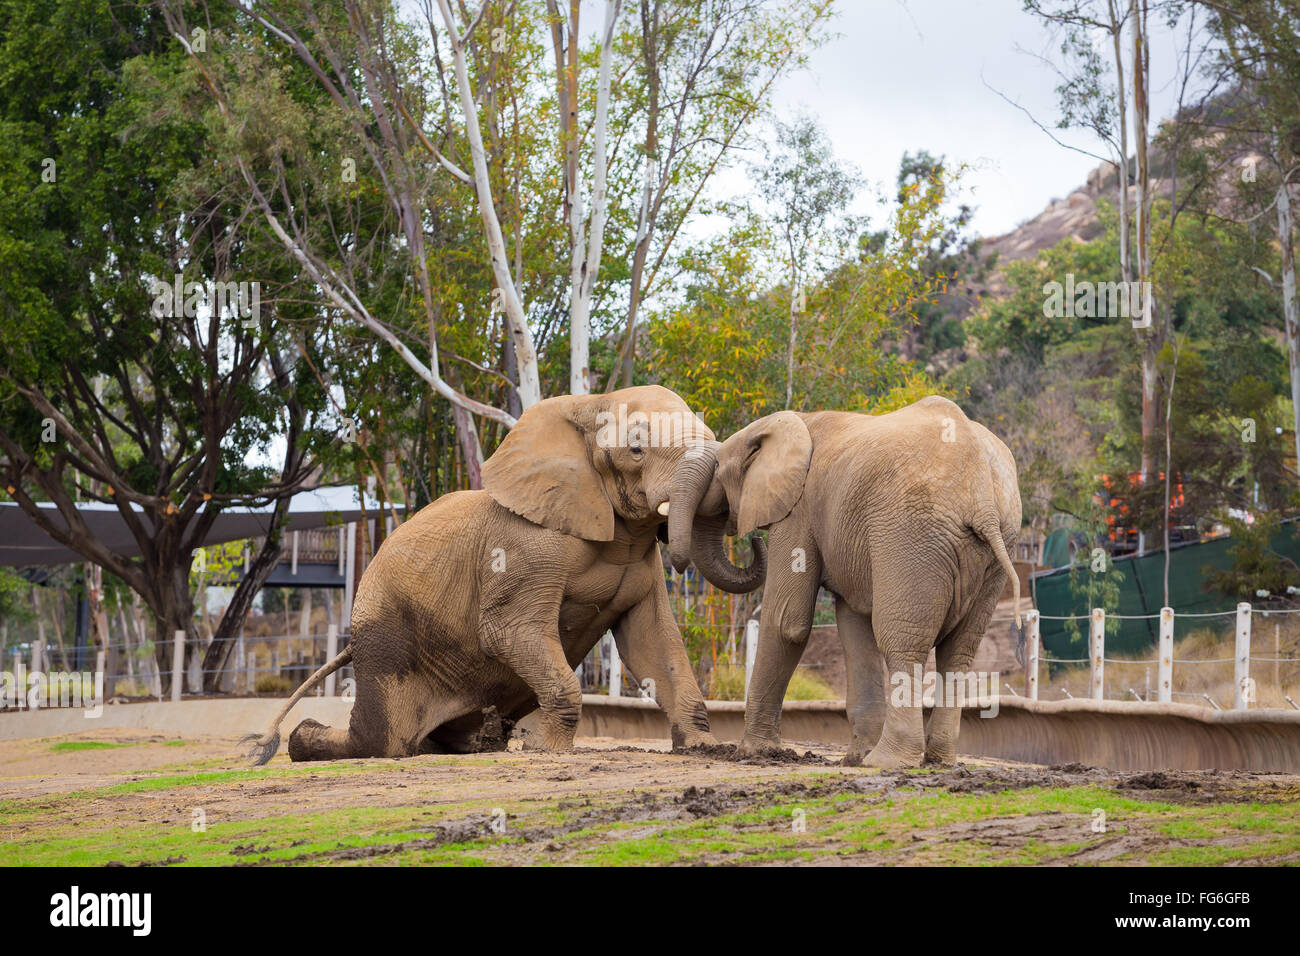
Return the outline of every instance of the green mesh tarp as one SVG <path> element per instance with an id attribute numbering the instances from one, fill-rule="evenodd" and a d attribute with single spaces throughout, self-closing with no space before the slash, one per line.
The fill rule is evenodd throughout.
<path id="1" fill-rule="evenodd" d="M 1170 549 L 1170 606 L 1176 611 L 1176 633 L 1186 634 L 1190 626 L 1233 626 L 1233 619 L 1227 617 L 1178 622 L 1177 615 L 1234 610 L 1241 599 L 1206 589 L 1204 569 L 1207 565 L 1225 571 L 1233 565 L 1229 550 L 1233 545 L 1233 538 L 1226 536 L 1206 541 L 1177 545 Z M 1164 551 L 1158 551 L 1139 557 L 1123 557 L 1113 560 L 1113 569 L 1122 573 L 1117 607 L 1105 607 L 1108 615 L 1158 615 L 1163 604 Z M 1087 565 L 1074 569 L 1075 587 L 1071 588 L 1071 568 L 1062 568 L 1030 576 L 1035 605 L 1043 618 L 1089 614 L 1086 590 Z M 1065 621 L 1044 619 L 1039 622 L 1042 645 L 1054 658 L 1085 658 L 1089 621 L 1076 622 L 1077 633 L 1072 637 Z M 1121 619 L 1117 633 L 1107 627 L 1106 652 L 1129 653 L 1145 650 L 1158 642 L 1158 617 L 1139 620 Z M 1300 563 L 1300 540 L 1295 523 L 1286 522 L 1271 541 L 1272 550 Z"/>

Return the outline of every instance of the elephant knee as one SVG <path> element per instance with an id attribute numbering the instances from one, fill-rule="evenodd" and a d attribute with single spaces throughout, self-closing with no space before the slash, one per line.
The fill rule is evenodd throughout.
<path id="1" fill-rule="evenodd" d="M 780 635 L 783 641 L 793 644 L 803 644 L 807 641 L 812 624 L 811 620 L 800 619 L 793 620 L 783 619 L 780 626 Z"/>
<path id="2" fill-rule="evenodd" d="M 330 729 L 313 719 L 309 718 L 299 723 L 290 735 L 288 749 L 291 761 L 307 761 L 325 759 L 325 755 L 321 754 L 322 732 Z"/>
<path id="3" fill-rule="evenodd" d="M 554 719 L 567 726 L 576 726 L 581 713 L 581 688 L 574 682 L 574 686 L 557 686 L 547 693 L 539 697 L 539 707 Z"/>

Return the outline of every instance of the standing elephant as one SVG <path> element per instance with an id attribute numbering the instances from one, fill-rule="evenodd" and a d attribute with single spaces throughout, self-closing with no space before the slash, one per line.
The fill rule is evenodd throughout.
<path id="1" fill-rule="evenodd" d="M 290 735 L 291 760 L 461 752 L 505 745 L 495 730 L 497 718 L 508 726 L 540 707 L 540 731 L 528 744 L 554 750 L 572 747 L 583 696 L 574 669 L 608 628 L 613 630 L 620 655 L 635 679 L 652 678 L 676 746 L 712 743 L 705 706 L 670 608 L 657 540 L 680 483 L 675 477 L 689 447 L 714 438 L 676 394 L 656 385 L 598 395 L 551 398 L 528 408 L 483 468 L 484 490 L 446 494 L 398 527 L 386 540 L 361 578 L 354 605 L 350 645 L 299 688 L 264 735 L 253 741 L 253 760 L 264 764 L 278 749 L 280 721 L 314 683 L 351 660 L 357 684 L 349 728 L 336 730 L 306 719 Z M 752 590 L 762 581 L 764 566 L 758 556 L 749 570 L 714 569 L 732 588 Z"/>
<path id="2" fill-rule="evenodd" d="M 1021 510 L 1015 463 L 1005 444 L 946 399 L 933 396 L 879 417 L 843 412 L 779 412 L 753 422 L 720 445 L 704 443 L 690 452 L 680 469 L 689 486 L 674 498 L 669 523 L 670 554 L 679 571 L 687 562 L 688 527 L 704 528 L 702 547 L 719 548 L 718 528 L 743 535 L 757 528 L 769 528 L 769 564 L 762 605 L 758 653 L 748 693 L 743 752 L 778 748 L 781 708 L 786 686 L 806 644 L 820 586 L 835 594 L 837 623 L 846 655 L 848 712 L 853 741 L 844 762 L 874 766 L 915 766 L 925 757 L 942 763 L 954 760 L 961 702 L 944 697 L 924 727 L 919 689 L 912 681 L 934 647 L 941 687 L 966 675 L 1009 574 L 1012 579 L 1019 625 L 1019 583 L 1008 554 L 1019 533 Z M 881 655 L 890 683 L 910 689 L 904 706 L 886 706 Z M 699 568 L 708 577 L 727 560 L 720 551 Z"/>

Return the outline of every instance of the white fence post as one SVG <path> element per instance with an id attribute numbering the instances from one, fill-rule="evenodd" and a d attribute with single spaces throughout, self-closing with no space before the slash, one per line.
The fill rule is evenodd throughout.
<path id="1" fill-rule="evenodd" d="M 1158 682 L 1157 695 L 1159 703 L 1167 703 L 1172 701 L 1172 662 L 1175 614 L 1173 608 L 1165 606 L 1161 609 L 1159 629 L 1158 662 Z"/>
<path id="2" fill-rule="evenodd" d="M 748 700 L 750 682 L 757 654 L 759 633 L 759 619 L 750 619 L 747 623 L 745 641 L 745 695 Z"/>
<path id="3" fill-rule="evenodd" d="M 1038 680 L 1040 645 L 1040 615 L 1036 609 L 1030 609 L 1026 616 L 1026 696 L 1030 699 L 1037 700 L 1039 695 L 1038 688 Z"/>
<path id="4" fill-rule="evenodd" d="M 346 525 L 345 545 L 345 552 L 343 564 L 344 572 L 344 591 L 342 611 L 342 622 L 345 627 L 350 627 L 356 580 L 356 523 L 350 523 Z"/>
<path id="5" fill-rule="evenodd" d="M 1104 664 L 1105 612 L 1104 608 L 1094 608 L 1092 612 L 1091 625 L 1090 653 L 1091 663 L 1091 697 L 1095 700 L 1104 700 Z"/>
<path id="6" fill-rule="evenodd" d="M 1237 605 L 1237 617 L 1234 671 L 1234 709 L 1238 710 L 1247 709 L 1253 694 L 1248 690 L 1249 676 L 1249 662 L 1251 638 L 1251 604 L 1243 602 Z"/>
<path id="7" fill-rule="evenodd" d="M 181 699 L 184 678 L 185 630 L 175 630 L 174 635 L 173 662 L 171 686 L 171 700 L 178 703 Z"/>
<path id="8" fill-rule="evenodd" d="M 338 653 L 338 628 L 335 623 L 328 626 L 326 656 L 327 662 L 332 661 Z M 336 697 L 336 690 L 337 670 L 325 677 L 324 696 L 329 697 Z"/>
<path id="9" fill-rule="evenodd" d="M 617 645 L 610 632 L 606 632 L 610 652 L 609 659 L 609 686 L 608 695 L 612 698 L 621 697 L 622 685 L 622 667 Z"/>

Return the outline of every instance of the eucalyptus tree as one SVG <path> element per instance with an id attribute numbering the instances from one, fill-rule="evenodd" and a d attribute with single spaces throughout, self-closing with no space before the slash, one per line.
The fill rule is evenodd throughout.
<path id="1" fill-rule="evenodd" d="M 481 423 L 508 429 L 520 411 L 550 391 L 586 391 L 598 377 L 591 356 L 592 331 L 618 337 L 623 362 L 607 384 L 630 379 L 637 313 L 688 220 L 704 206 L 705 185 L 744 140 L 744 131 L 759 114 L 776 77 L 802 62 L 829 15 L 830 0 L 789 11 L 755 0 L 664 0 L 634 4 L 605 0 L 595 41 L 586 41 L 578 2 L 515 0 L 470 6 L 445 0 L 422 0 L 406 12 L 386 0 L 348 0 L 343 4 L 225 1 L 229 22 L 221 29 L 205 27 L 218 7 L 175 0 L 157 0 L 173 35 L 189 53 L 227 136 L 227 153 L 269 229 L 316 289 L 322 312 L 331 320 L 363 329 L 397 354 L 452 411 L 465 460 L 476 463 L 483 451 Z M 347 202 L 378 203 L 388 265 L 407 276 L 400 295 L 379 300 L 354 274 L 376 269 L 372 235 L 354 228 L 338 228 L 317 210 L 330 177 L 353 184 Z M 314 133 L 323 126 L 337 137 L 332 145 Z"/>

